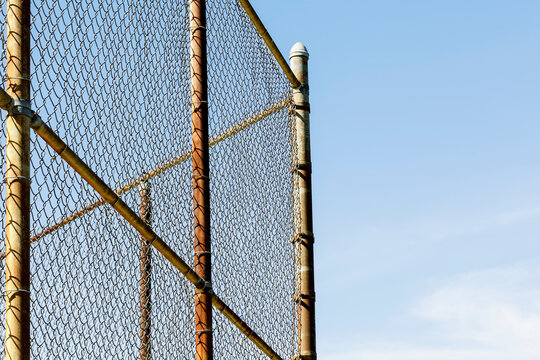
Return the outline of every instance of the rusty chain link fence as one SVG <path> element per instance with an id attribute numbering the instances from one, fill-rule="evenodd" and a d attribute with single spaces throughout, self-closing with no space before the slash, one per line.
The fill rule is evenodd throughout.
<path id="1" fill-rule="evenodd" d="M 193 266 L 193 202 L 189 4 L 187 0 L 151 2 L 114 0 L 56 1 L 33 0 L 31 18 L 31 95 L 33 110 L 96 172 L 188 265 Z M 299 353 L 299 285 L 299 247 L 292 242 L 299 231 L 300 214 L 295 196 L 296 140 L 291 85 L 238 0 L 208 0 L 207 5 L 209 148 L 213 291 L 283 359 L 291 359 Z M 195 337 L 194 286 L 157 251 L 36 134 L 31 133 L 31 358 L 36 359 L 195 359 Z M 219 311 L 213 311 L 213 343 L 215 359 L 264 359 L 269 358 Z M 4 38 L 0 66 L 6 74 L 6 43 Z M 6 131 L 2 126 L 1 155 L 5 157 Z M 0 191 L 5 214 L 6 180 Z M 2 241 L 2 273 L 5 269 L 5 245 Z M 6 331 L 6 322 L 1 322 L 2 339 Z M 8 8 L 4 5 L 1 16 L 5 19 Z M 2 34 L 7 34 L 6 24 L 2 23 Z M 9 358 L 2 346 L 0 356 Z M 2 230 L 7 220 L 2 216 Z"/>

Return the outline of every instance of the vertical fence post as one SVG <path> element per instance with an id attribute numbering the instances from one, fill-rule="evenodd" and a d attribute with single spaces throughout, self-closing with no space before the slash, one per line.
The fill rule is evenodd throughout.
<path id="1" fill-rule="evenodd" d="M 29 118 L 25 116 L 7 116 L 6 125 L 6 237 L 5 241 L 6 251 L 6 287 L 5 291 L 6 311 L 5 353 L 6 359 L 30 360 L 30 190 L 30 153 Z M 7 8 L 7 91 L 17 102 L 17 106 L 30 108 L 30 0 L 8 0 Z"/>
<path id="2" fill-rule="evenodd" d="M 29 118 L 25 116 L 7 116 L 6 125 L 6 237 L 5 241 L 6 251 L 6 287 L 5 291 L 6 311 L 5 353 L 6 359 L 26 360 L 30 358 L 30 190 L 30 153 Z M 7 0 L 7 92 L 16 100 L 19 107 L 30 108 L 30 0 Z"/>
<path id="3" fill-rule="evenodd" d="M 195 318 L 196 360 L 209 360 L 213 358 L 212 313 L 211 272 L 210 221 L 209 164 L 207 73 L 206 26 L 206 5 L 205 0 L 189 0 L 190 34 L 191 100 L 192 122 L 192 154 L 193 176 L 194 228 L 194 252 L 195 272 L 209 285 L 195 291 Z"/>
<path id="4" fill-rule="evenodd" d="M 292 70 L 302 85 L 299 89 L 293 90 L 293 99 L 295 106 L 296 155 L 297 154 L 295 174 L 297 178 L 295 182 L 297 187 L 295 191 L 298 203 L 297 209 L 300 220 L 299 228 L 295 238 L 295 243 L 299 254 L 298 266 L 300 273 L 299 293 L 295 295 L 299 308 L 299 334 L 300 352 L 295 358 L 303 360 L 316 360 L 315 314 L 314 268 L 313 261 L 313 244 L 314 240 L 313 232 L 311 184 L 310 128 L 309 118 L 310 114 L 308 76 L 308 61 L 309 55 L 303 43 L 297 43 L 292 47 L 289 58 Z"/>
<path id="5" fill-rule="evenodd" d="M 151 300 L 151 266 L 152 245 L 145 239 L 141 236 L 140 243 L 140 331 L 140 360 L 151 360 L 151 309 L 152 305 Z M 140 205 L 140 217 L 147 225 L 151 225 L 152 210 L 151 193 L 151 187 L 150 182 L 144 181 L 139 185 Z"/>

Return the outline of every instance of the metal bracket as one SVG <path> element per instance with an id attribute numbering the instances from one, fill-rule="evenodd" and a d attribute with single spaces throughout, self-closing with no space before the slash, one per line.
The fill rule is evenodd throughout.
<path id="1" fill-rule="evenodd" d="M 296 354 L 291 357 L 291 360 L 316 360 L 317 358 L 317 354 L 313 352 L 310 352 L 309 355 L 306 355 Z"/>
<path id="2" fill-rule="evenodd" d="M 300 170 L 306 170 L 310 172 L 311 174 L 312 170 L 312 166 L 311 162 L 305 162 L 301 163 L 298 163 L 292 167 L 291 172 L 296 172 Z"/>
<path id="3" fill-rule="evenodd" d="M 310 291 L 308 292 L 300 293 L 296 293 L 291 296 L 291 300 L 296 303 L 300 303 L 302 298 L 306 299 L 310 299 L 314 301 L 315 301 L 316 296 L 315 295 L 315 291 Z"/>
<path id="4" fill-rule="evenodd" d="M 11 108 L 8 112 L 9 115 L 14 116 L 24 116 L 30 119 L 30 126 L 33 128 L 39 128 L 43 123 L 41 117 L 32 109 L 30 100 L 12 99 L 13 104 Z"/>
<path id="5" fill-rule="evenodd" d="M 308 103 L 304 103 L 302 104 L 295 104 L 294 107 L 295 110 L 303 110 L 309 112 L 310 112 L 310 104 Z"/>
<path id="6" fill-rule="evenodd" d="M 299 88 L 295 89 L 292 90 L 293 93 L 298 93 L 309 94 L 309 85 L 307 84 L 302 84 Z"/>
<path id="7" fill-rule="evenodd" d="M 19 115 L 24 116 L 30 119 L 34 117 L 35 112 L 32 110 L 31 105 L 31 101 L 27 100 L 13 99 L 13 106 L 9 112 L 10 115 Z"/>
<path id="8" fill-rule="evenodd" d="M 209 281 L 204 281 L 204 284 L 202 288 L 197 288 L 195 289 L 195 293 L 198 294 L 204 293 L 213 294 L 212 283 Z"/>
<path id="9" fill-rule="evenodd" d="M 301 241 L 302 239 L 314 242 L 314 235 L 312 234 L 298 233 L 292 238 L 290 240 L 291 243 L 294 244 L 297 242 Z"/>

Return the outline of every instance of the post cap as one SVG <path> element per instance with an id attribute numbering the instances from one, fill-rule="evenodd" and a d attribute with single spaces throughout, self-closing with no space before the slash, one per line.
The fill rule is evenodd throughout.
<path id="1" fill-rule="evenodd" d="M 309 58 L 309 54 L 304 44 L 300 42 L 296 42 L 298 43 L 294 44 L 290 51 L 289 58 L 290 59 L 297 56 L 305 57 L 307 59 Z"/>

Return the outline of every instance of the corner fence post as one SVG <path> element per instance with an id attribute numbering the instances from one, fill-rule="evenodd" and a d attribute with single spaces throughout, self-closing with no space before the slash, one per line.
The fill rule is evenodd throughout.
<path id="1" fill-rule="evenodd" d="M 142 236 L 140 242 L 140 330 L 140 360 L 151 360 L 151 310 L 152 306 L 151 297 L 151 272 L 152 266 L 151 262 L 152 254 L 152 245 Z M 151 194 L 151 186 L 149 181 L 144 181 L 139 185 L 140 205 L 140 218 L 149 226 L 151 226 L 152 209 Z"/>
<path id="2" fill-rule="evenodd" d="M 209 158 L 207 76 L 206 19 L 206 5 L 205 0 L 190 0 L 189 5 L 191 88 L 192 134 L 193 193 L 194 219 L 194 271 L 207 282 L 205 287 L 195 290 L 195 324 L 196 360 L 213 360 L 212 313 L 211 266 L 210 225 Z"/>
<path id="3" fill-rule="evenodd" d="M 295 192 L 298 203 L 297 209 L 300 222 L 295 239 L 295 245 L 299 254 L 298 267 L 300 274 L 299 293 L 295 296 L 299 309 L 299 338 L 300 352 L 295 358 L 301 360 L 316 360 L 316 354 L 314 270 L 313 257 L 313 244 L 314 240 L 313 231 L 311 186 L 310 128 L 309 120 L 310 114 L 308 76 L 308 61 L 309 55 L 303 43 L 297 43 L 292 47 L 289 57 L 293 73 L 302 84 L 300 88 L 293 90 L 293 99 L 295 107 L 294 123 L 296 134 L 296 165 L 295 174 L 297 178 L 295 182 L 296 186 Z"/>
<path id="4" fill-rule="evenodd" d="M 5 353 L 6 359 L 26 360 L 30 358 L 30 168 L 30 119 L 26 116 L 8 114 L 6 122 L 6 172 L 5 176 L 6 188 L 6 265 L 5 269 L 6 281 L 5 294 L 6 310 Z M 30 0 L 7 0 L 7 93 L 15 99 L 15 105 L 19 110 L 30 109 Z"/>

